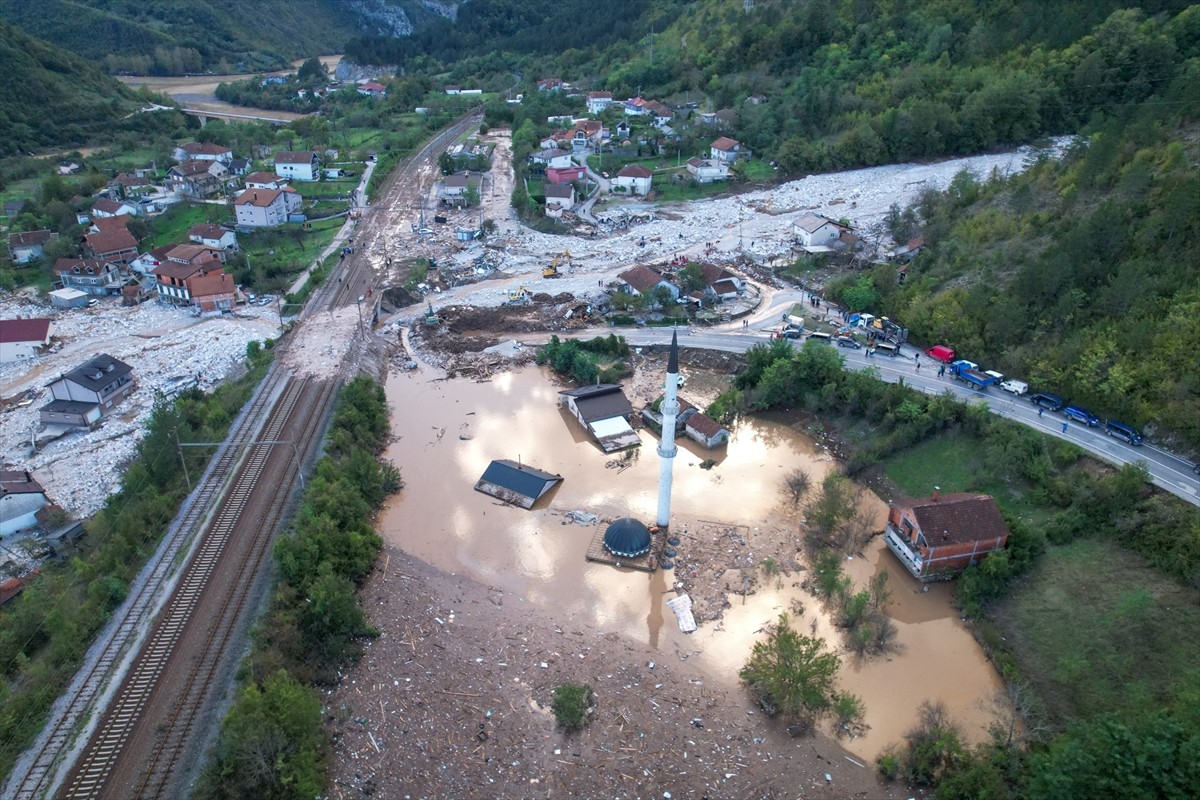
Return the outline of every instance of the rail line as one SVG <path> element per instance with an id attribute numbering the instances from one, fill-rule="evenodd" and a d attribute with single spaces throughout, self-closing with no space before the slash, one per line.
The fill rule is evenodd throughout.
<path id="1" fill-rule="evenodd" d="M 262 522 L 249 521 L 260 534 L 254 540 L 249 558 L 243 558 L 235 565 L 236 573 L 231 583 L 232 591 L 224 600 L 217 624 L 212 628 L 201 649 L 203 660 L 190 675 L 181 702 L 175 703 L 165 729 L 156 740 L 153 752 L 134 796 L 145 799 L 171 797 L 171 779 L 193 731 L 194 725 L 209 695 L 217 670 L 230 639 L 239 627 L 256 577 L 270 554 L 273 535 L 279 524 L 303 461 L 297 452 L 297 460 L 286 458 L 283 479 L 275 482 L 270 492 L 270 501 L 264 511 Z M 337 384 L 327 381 L 312 390 L 317 396 L 310 405 L 314 412 L 309 418 L 293 421 L 292 427 L 311 427 L 314 416 L 319 419 L 333 402 Z M 306 456 L 314 453 L 320 438 L 312 437 L 306 448 Z"/>
<path id="2" fill-rule="evenodd" d="M 142 634 L 144 624 L 155 616 L 163 600 L 163 590 L 177 574 L 179 555 L 194 539 L 220 491 L 236 468 L 242 455 L 240 443 L 254 433 L 255 427 L 261 423 L 264 411 L 273 402 L 283 376 L 282 371 L 273 368 L 231 426 L 229 435 L 207 467 L 196 488 L 185 501 L 180 515 L 168 530 L 157 552 L 134 581 L 135 591 L 120 607 L 85 659 L 85 663 L 51 713 L 51 717 L 34 745 L 14 768 L 3 794 L 16 800 L 35 800 L 46 789 L 68 746 L 78 733 L 78 726 L 111 679 L 123 656 Z"/>
<path id="3" fill-rule="evenodd" d="M 250 456 L 212 526 L 207 532 L 133 668 L 128 674 L 76 768 L 74 777 L 62 796 L 70 798 L 91 797 L 105 779 L 121 753 L 121 747 L 137 723 L 142 708 L 149 697 L 210 577 L 253 488 L 266 465 L 272 448 L 252 445 Z M 291 380 L 266 431 L 268 436 L 274 440 L 295 406 L 300 394 L 300 384 Z"/>

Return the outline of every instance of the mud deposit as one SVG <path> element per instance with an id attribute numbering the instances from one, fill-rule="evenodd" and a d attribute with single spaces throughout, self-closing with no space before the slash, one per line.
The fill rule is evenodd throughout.
<path id="1" fill-rule="evenodd" d="M 737 683 L 736 673 L 766 625 L 800 604 L 797 627 L 815 630 L 840 649 L 840 635 L 814 598 L 799 586 L 804 578 L 803 525 L 780 491 L 783 475 L 800 466 L 817 482 L 837 464 L 822 448 L 781 422 L 753 420 L 740 426 L 727 450 L 710 454 L 681 439 L 674 474 L 672 531 L 681 536 L 679 571 L 648 574 L 586 562 L 584 556 L 597 528 L 569 522 L 567 511 L 586 511 L 605 521 L 627 515 L 651 521 L 656 504 L 658 466 L 653 435 L 643 429 L 641 453 L 627 464 L 603 454 L 556 404 L 558 388 L 543 371 L 530 367 L 484 381 L 446 380 L 432 368 L 394 375 L 388 384 L 396 440 L 387 455 L 401 468 L 406 485 L 379 519 L 394 569 L 374 577 L 367 594 L 374 622 L 385 634 L 330 702 L 372 706 L 373 690 L 394 696 L 395 712 L 380 705 L 379 722 L 357 726 L 378 732 L 397 715 L 451 703 L 427 723 L 447 727 L 449 747 L 459 728 L 474 737 L 480 715 L 459 706 L 503 705 L 505 725 L 518 725 L 524 748 L 560 750 L 551 759 L 512 768 L 526 780 L 560 780 L 555 792 L 540 783 L 527 784 L 526 797 L 571 791 L 635 797 L 662 786 L 645 758 L 662 770 L 663 749 L 646 750 L 640 733 L 673 742 L 675 760 L 703 751 L 687 741 L 724 731 L 707 749 L 707 766 L 673 763 L 676 796 L 742 796 L 748 785 L 725 773 L 769 781 L 786 760 L 807 792 L 826 788 L 825 772 L 843 783 L 830 796 L 883 796 L 886 790 L 824 734 L 792 741 L 761 716 Z M 840 743 L 865 764 L 911 725 L 921 700 L 942 700 L 974 739 L 988 720 L 977 706 L 999 683 L 952 607 L 948 585 L 926 591 L 898 567 L 876 537 L 864 554 L 843 564 L 859 588 L 879 569 L 890 572 L 894 599 L 887 610 L 899 628 L 897 652 L 860 662 L 843 650 L 842 687 L 862 696 L 867 709 L 866 734 Z M 531 512 L 508 506 L 471 489 L 492 459 L 507 458 L 565 477 Z M 590 681 L 598 694 L 594 723 L 582 735 L 585 745 L 561 737 L 543 711 L 555 683 L 568 678 Z M 665 603 L 680 586 L 714 611 L 696 634 L 682 635 Z M 561 765 L 584 763 L 567 751 L 591 751 L 595 760 L 628 755 L 622 777 L 579 776 Z M 443 656 L 443 665 L 429 673 L 447 685 L 421 692 L 408 687 L 421 654 Z M 338 727 L 343 736 L 359 736 L 368 750 L 352 757 L 371 763 L 382 757 L 351 721 Z M 630 750 L 605 754 L 603 732 L 622 739 Z M 465 666 L 431 647 L 470 649 Z M 765 557 L 785 566 L 782 575 L 767 577 L 759 567 Z M 450 684 L 487 677 L 463 699 Z M 869 493 L 863 501 L 882 518 L 884 505 Z M 430 564 L 442 592 L 420 574 Z M 394 564 L 415 556 L 399 580 Z M 424 588 L 430 598 L 414 604 L 414 592 Z M 714 455 L 718 463 L 706 471 L 699 462 Z M 659 695 L 673 685 L 673 700 Z"/>

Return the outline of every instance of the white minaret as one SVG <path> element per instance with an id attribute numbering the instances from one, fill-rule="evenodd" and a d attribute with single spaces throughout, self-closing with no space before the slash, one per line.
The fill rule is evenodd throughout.
<path id="1" fill-rule="evenodd" d="M 673 332 L 664 390 L 664 397 L 660 407 L 662 418 L 662 433 L 657 452 L 660 458 L 660 476 L 658 502 L 657 524 L 661 528 L 669 527 L 673 464 L 677 450 L 675 442 L 676 419 L 679 408 L 677 400 L 679 370 L 678 365 L 677 333 Z"/>

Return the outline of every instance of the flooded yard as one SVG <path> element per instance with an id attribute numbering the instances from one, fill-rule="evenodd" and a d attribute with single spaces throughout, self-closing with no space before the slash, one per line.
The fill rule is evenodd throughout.
<path id="1" fill-rule="evenodd" d="M 693 635 L 682 635 L 664 601 L 674 596 L 675 572 L 641 573 L 588 562 L 583 557 L 597 529 L 572 523 L 564 515 L 573 509 L 599 515 L 602 521 L 629 515 L 650 522 L 656 509 L 658 470 L 655 436 L 642 429 L 640 453 L 628 464 L 603 453 L 557 405 L 558 388 L 547 373 L 532 367 L 481 382 L 446 380 L 433 369 L 394 374 L 387 385 L 395 441 L 386 455 L 401 469 L 406 486 L 382 513 L 379 528 L 387 541 L 439 568 L 503 590 L 556 615 L 564 628 L 587 626 L 621 634 L 660 650 L 664 661 L 686 658 L 724 685 L 736 686 L 737 672 L 766 626 L 798 602 L 805 612 L 795 620 L 799 630 L 814 630 L 835 646 L 841 638 L 814 597 L 800 587 L 803 570 L 762 579 L 748 596 L 733 595 L 721 621 L 705 624 Z M 877 536 L 862 557 L 845 561 L 844 568 L 859 589 L 880 569 L 889 572 L 893 598 L 886 611 L 899 628 L 897 652 L 860 662 L 844 651 L 841 686 L 864 699 L 869 731 L 845 746 L 863 759 L 871 759 L 912 724 L 922 700 L 942 700 L 972 740 L 980 738 L 989 719 L 978 706 L 999 686 L 998 678 L 953 608 L 951 585 L 924 588 L 899 567 Z M 781 480 L 795 468 L 808 470 L 815 486 L 837 464 L 818 446 L 788 425 L 773 420 L 749 420 L 738 427 L 726 451 L 706 452 L 681 439 L 674 469 L 671 531 L 681 537 L 680 554 L 699 544 L 688 539 L 716 523 L 742 527 L 747 556 L 757 563 L 783 541 L 801 561 L 792 540 L 801 534 L 792 507 L 784 503 Z M 510 507 L 472 488 L 492 459 L 511 459 L 565 478 L 529 511 Z M 863 497 L 881 525 L 886 505 L 867 492 Z M 714 455 L 718 462 L 710 471 L 700 468 L 701 461 Z"/>

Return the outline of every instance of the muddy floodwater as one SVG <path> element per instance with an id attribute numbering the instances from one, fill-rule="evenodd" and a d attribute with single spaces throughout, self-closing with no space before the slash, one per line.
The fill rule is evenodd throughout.
<path id="1" fill-rule="evenodd" d="M 795 625 L 806 632 L 814 628 L 833 645 L 840 637 L 812 596 L 799 587 L 801 572 L 770 579 L 749 597 L 733 596 L 723 618 L 690 635 L 682 634 L 664 601 L 673 595 L 674 572 L 643 573 L 585 561 L 584 557 L 597 529 L 567 522 L 565 511 L 581 510 L 607 518 L 629 516 L 653 522 L 657 503 L 658 462 L 653 433 L 641 430 L 642 451 L 630 465 L 619 465 L 586 437 L 579 424 L 556 405 L 559 387 L 537 367 L 497 375 L 489 381 L 447 380 L 435 369 L 394 374 L 387 384 L 395 441 L 386 455 L 400 468 L 406 485 L 380 516 L 380 533 L 395 545 L 440 568 L 510 592 L 527 602 L 560 613 L 563 627 L 620 632 L 661 650 L 664 660 L 685 656 L 700 664 L 714 679 L 731 684 L 765 626 L 798 601 L 805 608 Z M 942 700 L 970 738 L 979 739 L 989 718 L 980 705 L 1000 685 L 993 669 L 956 614 L 949 585 L 936 585 L 926 592 L 893 559 L 877 536 L 863 557 L 846 560 L 844 567 L 859 589 L 879 570 L 889 571 L 893 598 L 887 610 L 899 628 L 897 652 L 860 663 L 844 652 L 841 687 L 863 697 L 869 731 L 845 746 L 868 760 L 910 727 L 922 700 Z M 713 470 L 700 469 L 700 462 L 711 455 L 681 438 L 674 469 L 672 527 L 688 546 L 686 527 L 704 521 L 743 524 L 752 530 L 780 525 L 782 476 L 799 467 L 808 470 L 816 485 L 837 464 L 808 438 L 779 421 L 751 420 L 740 425 Z M 511 459 L 565 478 L 529 511 L 502 504 L 472 488 L 492 459 Z M 886 506 L 871 493 L 863 494 L 882 526 Z"/>

